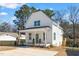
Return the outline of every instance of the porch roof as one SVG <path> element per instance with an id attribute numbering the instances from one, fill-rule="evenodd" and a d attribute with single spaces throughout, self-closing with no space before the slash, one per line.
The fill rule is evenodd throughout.
<path id="1" fill-rule="evenodd" d="M 39 27 L 34 27 L 26 28 L 26 30 L 30 29 L 34 29 L 45 28 L 52 28 L 49 26 L 41 26 Z"/>
<path id="2" fill-rule="evenodd" d="M 18 32 L 30 31 L 44 31 L 48 29 L 52 29 L 51 28 L 50 26 L 42 26 L 38 27 L 34 27 L 26 28 L 25 30 L 21 30 Z"/>

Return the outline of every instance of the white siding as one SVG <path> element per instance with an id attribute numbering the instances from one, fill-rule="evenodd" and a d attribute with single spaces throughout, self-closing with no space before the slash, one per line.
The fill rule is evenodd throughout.
<path id="1" fill-rule="evenodd" d="M 61 29 L 54 25 L 52 25 L 52 42 L 53 46 L 61 46 L 62 45 L 63 35 L 63 31 Z M 56 39 L 54 41 L 54 33 L 56 33 Z"/>
<path id="2" fill-rule="evenodd" d="M 40 26 L 52 26 L 52 20 L 49 20 L 51 19 L 47 17 L 43 12 L 39 11 L 40 12 L 36 12 L 31 15 L 27 21 L 25 25 L 26 28 L 34 27 L 34 21 L 40 20 Z"/>
<path id="3" fill-rule="evenodd" d="M 46 43 L 48 44 L 52 44 L 52 29 L 51 29 L 47 31 L 46 36 Z"/>

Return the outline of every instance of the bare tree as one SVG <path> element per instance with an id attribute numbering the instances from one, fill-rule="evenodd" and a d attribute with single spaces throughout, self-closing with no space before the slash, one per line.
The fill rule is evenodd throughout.
<path id="1" fill-rule="evenodd" d="M 69 19 L 73 26 L 72 25 L 73 33 L 73 45 L 77 44 L 76 43 L 76 36 L 75 38 L 76 32 L 75 34 L 76 30 L 75 25 L 78 21 L 79 19 L 78 15 L 79 17 L 79 8 L 75 6 L 70 6 L 72 7 L 69 7 L 67 11 L 68 11 L 69 17 Z"/>
<path id="2" fill-rule="evenodd" d="M 54 21 L 58 23 L 59 23 L 59 24 L 63 29 L 65 38 L 66 37 L 68 37 L 68 29 L 70 24 L 69 23 L 67 20 L 68 19 L 63 16 L 66 16 L 66 11 L 64 10 L 59 10 L 61 11 L 56 11 L 55 14 L 55 20 Z"/>
<path id="3" fill-rule="evenodd" d="M 56 16 L 55 16 L 55 21 L 59 22 L 60 23 L 60 25 L 63 28 L 64 33 L 66 36 L 72 36 L 72 39 L 73 39 L 73 45 L 72 46 L 77 44 L 77 41 L 76 41 L 76 33 L 79 31 L 76 31 L 77 30 L 78 24 L 79 23 L 78 19 L 79 20 L 79 8 L 75 6 L 70 6 L 69 8 L 67 8 L 67 10 L 64 10 L 64 11 L 57 11 L 56 14 L 55 14 Z M 72 33 L 70 34 L 70 32 Z M 66 16 L 64 17 L 64 16 Z M 76 26 L 77 25 L 77 26 Z M 72 34 L 72 35 L 71 35 Z"/>
<path id="4" fill-rule="evenodd" d="M 2 22 L 4 23 L 0 24 L 0 31 L 3 32 L 13 32 L 14 28 L 11 26 L 12 25 L 6 22 Z"/>
<path id="5" fill-rule="evenodd" d="M 55 21 L 60 22 L 65 20 L 63 18 L 65 14 L 65 10 L 61 10 L 59 11 L 55 11 L 55 16 L 54 14 L 55 18 Z"/>

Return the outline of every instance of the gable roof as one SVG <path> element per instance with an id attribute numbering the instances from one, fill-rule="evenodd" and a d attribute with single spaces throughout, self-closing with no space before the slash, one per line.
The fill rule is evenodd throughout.
<path id="1" fill-rule="evenodd" d="M 43 13 L 47 18 L 51 20 L 52 24 L 61 29 L 64 29 L 60 26 L 59 25 L 59 24 L 54 21 L 43 12 L 41 11 L 35 11 L 37 12 L 33 12 L 30 16 L 37 13 Z"/>

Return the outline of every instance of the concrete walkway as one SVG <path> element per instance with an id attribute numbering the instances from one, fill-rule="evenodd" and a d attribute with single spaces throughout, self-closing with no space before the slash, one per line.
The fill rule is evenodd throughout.
<path id="1" fill-rule="evenodd" d="M 1 51 L 0 52 L 0 56 L 53 56 L 57 54 L 59 52 L 55 51 L 50 51 L 42 49 L 37 48 L 33 48 L 29 47 L 31 48 L 27 47 L 29 48 L 18 48 L 13 50 Z"/>

